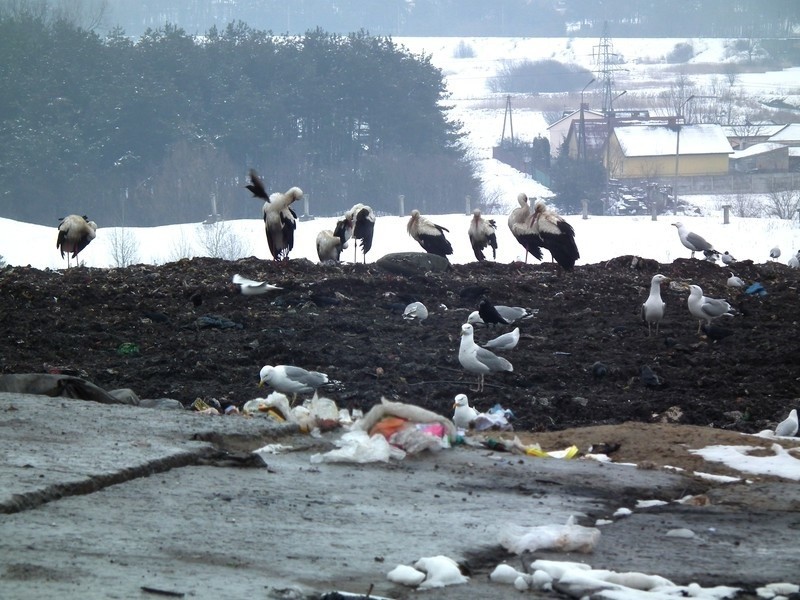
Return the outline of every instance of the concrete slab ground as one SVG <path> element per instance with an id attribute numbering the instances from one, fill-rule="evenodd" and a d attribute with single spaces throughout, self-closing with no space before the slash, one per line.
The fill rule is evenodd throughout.
<path id="1" fill-rule="evenodd" d="M 779 482 L 705 490 L 713 502 L 705 507 L 672 503 L 648 509 L 635 509 L 636 500 L 657 498 L 672 501 L 699 490 L 697 481 L 677 474 L 598 462 L 531 458 L 460 447 L 387 464 L 311 464 L 310 455 L 328 450 L 339 432 L 317 439 L 261 418 L 213 417 L 194 413 L 25 395 L 0 394 L 0 523 L 0 598 L 143 598 L 166 594 L 195 598 L 318 598 L 332 590 L 405 599 L 425 593 L 437 598 L 505 598 L 517 593 L 510 587 L 489 582 L 488 573 L 508 555 L 497 544 L 498 534 L 508 524 L 528 526 L 564 523 L 571 514 L 587 526 L 625 506 L 635 511 L 602 527 L 601 539 L 591 555 L 542 552 L 509 561 L 519 569 L 535 558 L 582 561 L 598 568 L 658 574 L 680 584 L 754 586 L 769 582 L 797 580 L 800 485 Z M 440 553 L 470 564 L 470 583 L 422 593 L 390 583 L 385 575 L 396 566 Z M 266 455 L 266 467 L 245 452 L 271 442 L 291 447 L 282 454 Z M 696 533 L 692 539 L 666 537 L 667 530 L 684 527 Z M 529 591 L 528 598 L 560 597 Z"/>

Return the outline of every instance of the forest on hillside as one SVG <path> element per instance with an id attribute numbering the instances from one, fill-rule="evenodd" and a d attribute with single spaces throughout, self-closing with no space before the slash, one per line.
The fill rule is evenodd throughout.
<path id="1" fill-rule="evenodd" d="M 300 37 L 274 36 L 240 22 L 209 30 L 201 39 L 172 24 L 148 31 L 135 42 L 118 30 L 104 38 L 65 19 L 29 12 L 0 16 L 0 142 L 0 195 L 3 199 L 3 216 L 51 226 L 69 211 L 87 215 L 103 225 L 141 226 L 202 220 L 214 211 L 225 218 L 252 218 L 260 208 L 243 187 L 249 167 L 258 170 L 271 192 L 299 186 L 308 194 L 315 215 L 337 214 L 357 202 L 369 203 L 377 211 L 396 212 L 398 195 L 405 194 L 422 211 L 446 212 L 462 208 L 466 194 L 478 197 L 478 184 L 461 143 L 460 125 L 445 117 L 443 76 L 426 57 L 413 55 L 390 40 L 362 32 L 341 36 L 316 29 Z"/>
<path id="2" fill-rule="evenodd" d="M 176 23 L 191 33 L 201 33 L 215 24 L 219 26 L 230 21 L 242 20 L 255 27 L 282 33 L 300 34 L 316 27 L 342 34 L 364 29 L 375 35 L 410 36 L 450 36 L 559 37 L 567 35 L 598 37 L 607 26 L 615 37 L 783 37 L 797 35 L 795 29 L 800 23 L 800 4 L 795 0 L 704 0 L 673 2 L 650 0 L 452 0 L 286 0 L 150 0 L 141 3 L 128 0 L 49 0 L 83 6 L 87 17 L 97 18 L 100 8 L 104 11 L 102 22 L 107 27 L 120 26 L 132 35 L 140 35 L 147 28 L 161 27 L 167 22 Z"/>

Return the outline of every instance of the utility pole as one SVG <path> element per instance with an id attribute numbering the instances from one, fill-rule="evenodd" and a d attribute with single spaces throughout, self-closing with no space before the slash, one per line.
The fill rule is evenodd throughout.
<path id="1" fill-rule="evenodd" d="M 584 99 L 584 93 L 591 84 L 595 82 L 595 78 L 592 78 L 583 88 L 580 95 L 580 108 L 579 131 L 579 136 L 577 154 L 578 162 L 583 157 L 584 164 L 586 160 L 585 129 L 585 117 L 584 112 L 585 108 Z"/>

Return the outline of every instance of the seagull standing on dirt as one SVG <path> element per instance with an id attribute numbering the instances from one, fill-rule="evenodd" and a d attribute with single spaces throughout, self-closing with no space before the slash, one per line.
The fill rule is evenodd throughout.
<path id="1" fill-rule="evenodd" d="M 712 245 L 699 235 L 690 231 L 680 222 L 671 224 L 677 228 L 679 236 L 681 242 L 687 249 L 691 250 L 691 257 L 694 258 L 694 252 L 709 252 L 717 254 Z"/>
<path id="2" fill-rule="evenodd" d="M 265 282 L 253 281 L 238 274 L 234 274 L 232 281 L 233 284 L 239 287 L 240 291 L 243 295 L 258 295 L 263 294 L 269 291 L 277 290 L 281 290 L 281 287 Z"/>
<path id="3" fill-rule="evenodd" d="M 404 310 L 403 317 L 405 320 L 421 323 L 428 317 L 428 311 L 424 304 L 418 301 L 408 304 Z"/>
<path id="4" fill-rule="evenodd" d="M 527 309 L 522 307 L 499 305 L 494 305 L 494 308 L 499 314 L 506 324 L 510 324 L 531 318 L 535 315 L 536 311 Z M 480 311 L 474 311 L 468 316 L 467 323 L 474 325 L 484 325 L 486 324 L 480 314 Z"/>
<path id="5" fill-rule="evenodd" d="M 451 245 L 443 233 L 450 231 L 446 228 L 435 224 L 428 219 L 422 216 L 418 210 L 414 209 L 407 224 L 407 231 L 409 235 L 419 243 L 426 252 L 446 257 L 453 254 L 453 250 Z"/>
<path id="6" fill-rule="evenodd" d="M 777 245 L 771 249 L 769 253 L 769 255 L 772 260 L 776 260 L 777 259 L 781 256 L 781 251 L 780 249 Z"/>
<path id="7" fill-rule="evenodd" d="M 733 272 L 730 272 L 730 276 L 727 280 L 726 283 L 728 287 L 741 288 L 745 286 L 745 284 L 743 280 L 737 276 L 735 276 Z"/>
<path id="8" fill-rule="evenodd" d="M 790 268 L 799 269 L 800 269 L 800 251 L 798 251 L 795 255 L 791 257 L 787 263 L 787 264 Z"/>
<path id="9" fill-rule="evenodd" d="M 667 277 L 661 274 L 657 274 L 652 277 L 649 296 L 642 306 L 641 312 L 643 320 L 647 321 L 648 329 L 648 336 L 650 336 L 652 324 L 655 324 L 656 334 L 658 334 L 659 325 L 665 314 L 665 302 L 662 300 L 660 287 L 662 282 L 667 281 Z"/>
<path id="10" fill-rule="evenodd" d="M 261 369 L 259 386 L 266 384 L 280 393 L 296 395 L 302 393 L 311 393 L 329 382 L 328 374 L 315 371 L 308 371 L 300 367 L 287 365 L 280 365 L 274 366 L 266 365 Z"/>
<path id="11" fill-rule="evenodd" d="M 472 391 L 482 391 L 484 387 L 484 376 L 489 373 L 501 371 L 513 372 L 513 366 L 509 361 L 496 355 L 492 352 L 476 345 L 474 341 L 474 333 L 472 325 L 467 323 L 462 325 L 461 338 L 459 350 L 459 362 L 467 372 L 479 375 L 477 387 Z"/>
<path id="12" fill-rule="evenodd" d="M 72 253 L 71 258 L 77 258 L 77 256 L 96 236 L 97 224 L 93 221 L 89 221 L 87 217 L 72 214 L 60 219 L 56 246 L 60 251 L 62 259 L 67 252 L 68 267 L 70 258 L 69 254 Z"/>
<path id="13" fill-rule="evenodd" d="M 699 320 L 698 333 L 700 333 L 703 322 L 710 326 L 713 319 L 717 318 L 724 315 L 733 316 L 732 308 L 727 301 L 720 299 L 715 299 L 704 296 L 701 287 L 696 285 L 689 285 L 690 292 L 687 304 L 690 314 Z"/>
<path id="14" fill-rule="evenodd" d="M 478 416 L 479 412 L 469 405 L 468 398 L 465 394 L 459 394 L 455 397 L 453 406 L 454 410 L 453 421 L 458 429 L 467 430 Z"/>
<path id="15" fill-rule="evenodd" d="M 788 417 L 777 425 L 775 431 L 775 436 L 788 437 L 794 437 L 798 431 L 798 417 L 796 409 L 792 409 Z"/>
<path id="16" fill-rule="evenodd" d="M 490 340 L 483 344 L 483 348 L 499 352 L 511 350 L 517 346 L 520 338 L 520 332 L 519 327 L 517 327 L 510 332 L 501 335 Z"/>
<path id="17" fill-rule="evenodd" d="M 728 265 L 732 264 L 736 261 L 734 257 L 727 251 L 724 252 L 724 253 L 720 255 L 721 260 L 723 264 Z"/>
<path id="18" fill-rule="evenodd" d="M 490 218 L 489 220 L 482 218 L 480 209 L 474 209 L 473 216 L 468 231 L 469 240 L 474 253 L 478 261 L 484 261 L 485 257 L 483 251 L 489 245 L 492 249 L 493 257 L 496 261 L 497 240 L 496 233 L 496 222 Z"/>

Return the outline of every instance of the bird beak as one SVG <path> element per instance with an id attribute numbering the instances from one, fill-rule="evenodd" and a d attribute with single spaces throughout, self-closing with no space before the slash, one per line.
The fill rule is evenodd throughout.
<path id="1" fill-rule="evenodd" d="M 258 384 L 258 387 L 263 387 L 264 383 L 264 380 L 260 380 Z"/>

